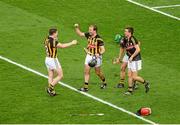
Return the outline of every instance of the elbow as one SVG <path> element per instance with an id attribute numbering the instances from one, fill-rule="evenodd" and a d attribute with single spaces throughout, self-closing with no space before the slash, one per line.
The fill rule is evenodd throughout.
<path id="1" fill-rule="evenodd" d="M 82 37 L 82 34 L 81 34 L 77 32 L 77 35 L 81 37 Z"/>
<path id="2" fill-rule="evenodd" d="M 139 52 L 140 54 L 140 49 L 138 50 L 136 50 L 137 55 Z"/>
<path id="3" fill-rule="evenodd" d="M 140 53 L 141 49 L 139 48 L 138 52 Z"/>
<path id="4" fill-rule="evenodd" d="M 83 33 L 79 33 L 79 36 L 82 37 L 85 35 Z"/>
<path id="5" fill-rule="evenodd" d="M 76 30 L 76 34 L 81 37 L 83 36 L 83 32 L 82 34 L 77 28 Z"/>
<path id="6" fill-rule="evenodd" d="M 139 53 L 141 51 L 140 48 L 136 48 L 136 52 Z"/>

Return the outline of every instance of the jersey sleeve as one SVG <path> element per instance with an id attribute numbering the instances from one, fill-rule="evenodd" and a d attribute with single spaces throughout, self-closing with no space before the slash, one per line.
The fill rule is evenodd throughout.
<path id="1" fill-rule="evenodd" d="M 86 32 L 85 35 L 86 38 L 88 39 L 90 35 L 89 32 Z"/>
<path id="2" fill-rule="evenodd" d="M 59 42 L 57 39 L 55 42 L 55 48 Z"/>
<path id="3" fill-rule="evenodd" d="M 44 45 L 48 45 L 47 44 L 49 40 L 48 38 L 45 38 L 44 43 Z"/>
<path id="4" fill-rule="evenodd" d="M 99 38 L 97 38 L 98 46 L 104 46 L 104 42 L 103 39 Z"/>
<path id="5" fill-rule="evenodd" d="M 138 44 L 138 40 L 133 36 L 131 39 L 134 45 Z"/>

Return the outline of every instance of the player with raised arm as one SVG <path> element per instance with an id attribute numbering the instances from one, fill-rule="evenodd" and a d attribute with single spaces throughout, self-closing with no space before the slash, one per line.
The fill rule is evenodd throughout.
<path id="1" fill-rule="evenodd" d="M 80 88 L 80 92 L 81 91 L 87 92 L 88 91 L 88 87 L 90 75 L 90 71 L 91 67 L 94 67 L 95 69 L 96 74 L 98 75 L 102 82 L 101 86 L 99 87 L 102 89 L 106 88 L 107 84 L 105 78 L 101 70 L 102 60 L 102 55 L 103 55 L 105 51 L 104 42 L 101 37 L 97 34 L 97 26 L 95 25 L 90 25 L 89 27 L 89 31 L 85 33 L 81 31 L 79 25 L 77 24 L 75 24 L 75 30 L 78 35 L 82 37 L 86 37 L 88 41 L 88 44 L 86 49 L 85 50 L 87 54 L 86 56 L 84 70 L 84 79 L 85 79 L 84 83 L 84 87 Z"/>
<path id="2" fill-rule="evenodd" d="M 62 67 L 61 66 L 58 60 L 57 55 L 57 48 L 66 48 L 70 46 L 75 45 L 77 44 L 77 40 L 73 40 L 72 42 L 61 44 L 63 43 L 58 42 L 58 32 L 56 28 L 51 28 L 53 29 L 49 29 L 49 34 L 44 43 L 44 44 L 46 51 L 46 57 L 45 62 L 48 72 L 48 82 L 47 93 L 51 96 L 55 96 L 56 94 L 55 90 L 54 88 L 57 83 L 62 79 L 63 75 Z M 56 71 L 57 75 L 54 79 L 55 73 Z"/>

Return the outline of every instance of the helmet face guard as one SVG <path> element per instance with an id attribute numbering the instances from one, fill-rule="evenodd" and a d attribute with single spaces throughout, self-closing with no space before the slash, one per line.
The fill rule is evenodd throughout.
<path id="1" fill-rule="evenodd" d="M 89 61 L 88 65 L 91 67 L 95 67 L 97 63 L 97 59 L 96 56 L 93 56 L 91 60 Z"/>

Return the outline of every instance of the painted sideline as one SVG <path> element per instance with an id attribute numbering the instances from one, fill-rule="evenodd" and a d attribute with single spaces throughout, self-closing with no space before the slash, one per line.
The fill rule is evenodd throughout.
<path id="1" fill-rule="evenodd" d="M 127 1 L 134 4 L 142 7 L 150 10 L 161 14 L 169 17 L 177 20 L 180 20 L 180 18 L 169 14 L 161 11 L 153 8 L 140 3 L 136 2 L 132 0 L 125 0 Z"/>
<path id="2" fill-rule="evenodd" d="M 172 5 L 162 6 L 158 6 L 152 7 L 150 8 L 158 9 L 163 8 L 167 8 L 180 7 L 180 4 L 176 5 Z"/>
<path id="3" fill-rule="evenodd" d="M 136 114 L 133 113 L 123 108 L 119 107 L 118 106 L 111 103 L 103 100 L 92 95 L 84 92 L 82 92 L 71 86 L 62 82 L 59 82 L 59 84 L 72 90 L 78 93 L 82 93 L 81 94 L 93 99 L 97 101 L 107 105 L 111 107 L 119 110 L 130 115 L 139 119 L 145 122 L 152 124 L 158 124 L 152 121 L 136 115 Z M 0 55 L 0 59 L 10 63 L 19 67 L 23 69 L 33 73 L 37 75 L 41 76 L 45 78 L 47 78 L 49 77 L 37 71 L 27 67 L 23 65 L 13 61 L 7 58 Z"/>

